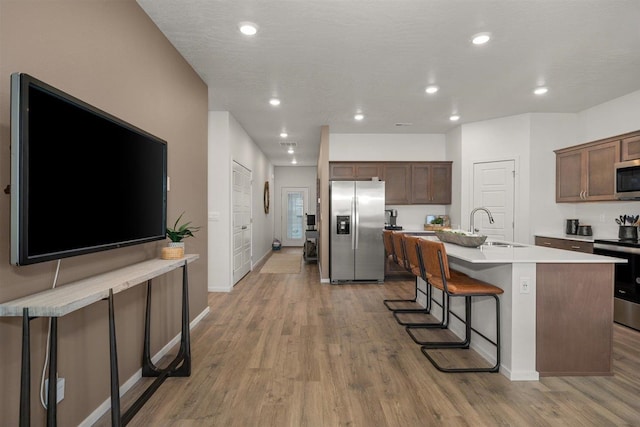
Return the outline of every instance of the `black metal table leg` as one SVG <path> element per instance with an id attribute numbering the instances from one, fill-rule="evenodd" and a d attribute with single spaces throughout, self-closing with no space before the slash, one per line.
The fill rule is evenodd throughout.
<path id="1" fill-rule="evenodd" d="M 172 374 L 174 376 L 190 376 L 191 370 L 190 332 L 189 326 L 189 307 L 188 284 L 188 275 L 186 262 L 183 268 L 183 278 L 182 301 L 182 323 L 181 346 L 179 353 L 183 360 L 183 362 L 179 369 Z"/>
<path id="2" fill-rule="evenodd" d="M 23 308 L 22 333 L 22 346 L 21 377 L 20 410 L 19 423 L 20 427 L 26 427 L 30 426 L 30 334 L 28 308 Z"/>
<path id="3" fill-rule="evenodd" d="M 182 302 L 181 335 L 181 341 L 178 353 L 166 368 L 157 368 L 151 359 L 150 344 L 151 312 L 151 279 L 147 283 L 147 293 L 145 315 L 145 326 L 143 350 L 142 363 L 142 377 L 155 377 L 156 378 L 122 416 L 122 425 L 127 425 L 135 415 L 168 377 L 173 376 L 183 377 L 184 376 L 190 376 L 191 368 L 190 336 L 189 323 L 189 308 L 187 262 L 186 261 L 183 267 Z"/>
<path id="4" fill-rule="evenodd" d="M 110 288 L 108 301 L 109 307 L 109 330 L 110 352 L 110 371 L 111 393 L 111 420 L 112 426 L 117 427 L 121 426 L 122 424 L 120 408 L 119 383 L 118 365 L 117 358 L 116 334 L 115 327 L 114 304 L 113 292 Z"/>
<path id="5" fill-rule="evenodd" d="M 55 427 L 57 423 L 57 337 L 57 317 L 51 317 L 50 320 L 51 324 L 50 333 L 49 362 L 49 381 L 48 388 L 47 411 L 47 427 Z"/>

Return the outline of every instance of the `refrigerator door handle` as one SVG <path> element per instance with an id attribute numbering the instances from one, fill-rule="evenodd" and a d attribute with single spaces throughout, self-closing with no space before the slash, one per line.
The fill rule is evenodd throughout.
<path id="1" fill-rule="evenodd" d="M 360 228 L 359 219 L 359 203 L 357 195 L 355 198 L 355 213 L 354 217 L 355 219 L 354 232 L 354 236 L 355 242 L 354 249 L 358 249 L 359 237 L 359 226 Z"/>

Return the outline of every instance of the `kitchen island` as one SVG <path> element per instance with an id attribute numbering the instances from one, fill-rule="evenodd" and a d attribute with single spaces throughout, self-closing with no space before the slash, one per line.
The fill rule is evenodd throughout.
<path id="1" fill-rule="evenodd" d="M 539 376 L 592 375 L 612 375 L 613 305 L 614 266 L 627 260 L 590 254 L 515 243 L 506 246 L 484 245 L 479 248 L 471 248 L 445 243 L 451 268 L 502 288 L 505 292 L 501 296 L 501 373 L 511 380 L 538 380 Z M 495 341 L 495 312 L 493 300 L 486 298 L 474 298 L 472 312 L 474 329 Z M 495 362 L 495 348 L 474 333 L 471 347 L 489 361 Z M 464 298 L 451 298 L 451 311 L 464 319 Z M 452 315 L 449 327 L 457 335 L 464 336 L 464 325 Z M 438 290 L 434 290 L 434 299 L 439 300 Z M 435 310 L 434 315 L 440 319 L 442 313 Z M 421 237 L 428 239 L 438 239 L 434 237 Z"/>

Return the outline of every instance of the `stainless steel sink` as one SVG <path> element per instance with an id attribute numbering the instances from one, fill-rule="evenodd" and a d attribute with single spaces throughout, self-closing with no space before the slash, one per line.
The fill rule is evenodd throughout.
<path id="1" fill-rule="evenodd" d="M 516 248 L 527 247 L 524 245 L 522 245 L 514 243 L 509 242 L 493 241 L 488 241 L 484 243 L 483 242 L 482 246 L 491 246 L 509 248 Z"/>

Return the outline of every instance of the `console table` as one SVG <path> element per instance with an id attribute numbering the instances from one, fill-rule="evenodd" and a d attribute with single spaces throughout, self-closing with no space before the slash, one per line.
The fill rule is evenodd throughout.
<path id="1" fill-rule="evenodd" d="M 30 340 L 29 321 L 35 318 L 48 316 L 51 320 L 51 338 L 49 352 L 49 376 L 47 410 L 47 426 L 53 426 L 57 424 L 56 404 L 57 400 L 57 319 L 68 314 L 102 300 L 108 300 L 108 315 L 110 348 L 111 412 L 112 426 L 126 425 L 159 387 L 168 376 L 190 376 L 191 368 L 187 264 L 199 259 L 199 254 L 190 254 L 181 259 L 175 260 L 152 259 L 48 290 L 0 304 L 0 316 L 22 316 L 22 355 L 20 409 L 20 426 L 30 426 Z M 157 378 L 123 415 L 121 414 L 120 403 L 115 323 L 113 295 L 146 282 L 147 288 L 142 376 Z M 183 268 L 181 336 L 180 349 L 175 359 L 164 369 L 157 368 L 151 361 L 150 344 L 151 279 L 179 268 Z"/>

